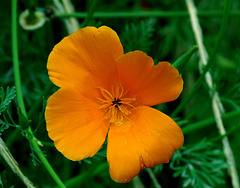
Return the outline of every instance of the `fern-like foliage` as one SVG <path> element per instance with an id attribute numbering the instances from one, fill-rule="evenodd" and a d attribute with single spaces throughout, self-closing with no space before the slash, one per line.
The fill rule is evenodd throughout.
<path id="1" fill-rule="evenodd" d="M 128 51 L 140 50 L 146 52 L 148 52 L 150 48 L 150 47 L 153 43 L 152 36 L 153 36 L 155 21 L 154 19 L 150 19 L 146 21 L 141 21 L 140 23 L 136 24 L 128 24 L 125 26 L 125 30 L 122 33 L 121 37 L 121 41 L 124 47 L 125 53 L 130 52 Z"/>
<path id="2" fill-rule="evenodd" d="M 11 102 L 15 97 L 16 96 L 16 92 L 15 87 L 10 88 L 8 87 L 7 86 L 6 93 L 2 87 L 1 86 L 0 93 L 0 97 L 1 101 L 0 106 L 0 116 L 2 112 L 6 110 L 6 108 Z"/>
<path id="3" fill-rule="evenodd" d="M 224 176 L 224 172 L 228 167 L 227 163 L 225 162 L 223 152 L 219 149 L 215 149 L 213 142 L 209 142 L 204 139 L 197 144 L 190 147 L 183 147 L 182 149 L 175 152 L 171 160 L 170 166 L 174 171 L 174 178 L 179 176 L 183 179 L 183 183 L 182 187 L 208 188 L 214 187 L 218 184 L 224 184 L 225 182 L 223 176 Z"/>
<path id="4" fill-rule="evenodd" d="M 7 107 L 15 97 L 16 96 L 16 92 L 15 87 L 9 88 L 8 86 L 5 92 L 1 86 L 0 93 L 0 101 L 1 99 L 0 108 L 0 137 L 2 133 L 3 132 L 11 126 L 16 126 L 15 123 L 14 123 L 10 113 L 7 109 Z M 6 115 L 3 115 L 3 111 L 4 113 L 6 110 Z M 7 114 L 8 118 L 6 116 Z M 10 120 L 10 121 L 8 120 L 9 118 Z"/>

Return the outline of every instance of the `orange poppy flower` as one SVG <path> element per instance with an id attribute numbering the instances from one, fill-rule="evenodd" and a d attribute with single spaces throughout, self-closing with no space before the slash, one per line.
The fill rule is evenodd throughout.
<path id="1" fill-rule="evenodd" d="M 48 99 L 45 115 L 49 137 L 53 140 L 56 147 L 64 156 L 73 161 L 78 161 L 96 154 L 105 141 L 107 134 L 107 157 L 111 178 L 117 182 L 128 182 L 133 178 L 144 168 L 149 168 L 163 163 L 167 163 L 173 154 L 173 152 L 182 147 L 184 138 L 181 130 L 171 118 L 150 106 L 174 100 L 180 95 L 183 85 L 183 81 L 176 69 L 167 62 L 161 62 L 155 67 L 152 58 L 140 51 L 135 51 L 124 54 L 122 45 L 116 33 L 108 27 L 103 26 L 98 29 L 94 27 L 88 27 L 81 29 L 65 38 L 55 46 L 49 57 L 47 66 L 50 79 L 56 85 L 61 88 Z"/>

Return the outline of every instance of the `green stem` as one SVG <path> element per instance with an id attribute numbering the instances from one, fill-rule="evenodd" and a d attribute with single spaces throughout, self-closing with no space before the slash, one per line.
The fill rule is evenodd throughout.
<path id="1" fill-rule="evenodd" d="M 208 141 L 215 142 L 221 140 L 225 137 L 229 135 L 234 132 L 238 132 L 237 129 L 240 128 L 240 123 L 238 123 L 238 124 L 228 130 L 227 133 L 224 134 L 211 139 Z"/>
<path id="2" fill-rule="evenodd" d="M 54 143 L 52 142 L 50 142 L 40 141 L 42 145 L 43 144 L 45 146 L 51 147 L 55 147 Z"/>
<path id="3" fill-rule="evenodd" d="M 17 98 L 18 104 L 21 110 L 25 117 L 27 117 L 26 109 L 24 104 L 21 86 L 20 71 L 19 64 L 18 43 L 18 39 L 17 20 L 17 0 L 12 0 L 12 25 L 11 29 L 12 35 L 12 46 L 13 64 L 14 74 L 14 78 L 17 94 Z"/>
<path id="4" fill-rule="evenodd" d="M 94 0 L 90 7 L 90 8 L 87 15 L 84 20 L 82 24 L 81 23 L 81 28 L 86 27 L 91 19 L 92 19 L 96 5 L 97 5 L 98 0 Z"/>
<path id="5" fill-rule="evenodd" d="M 138 11 L 126 12 L 122 12 L 118 11 L 120 12 L 94 12 L 94 15 L 91 16 L 94 18 L 106 18 L 110 19 L 117 18 L 145 18 L 149 17 L 166 18 L 172 17 L 179 18 L 190 16 L 189 15 L 187 11 Z M 88 12 L 84 12 L 66 13 L 62 13 L 60 12 L 56 14 L 56 17 L 60 17 L 64 18 L 69 17 L 82 18 L 86 18 L 89 14 Z M 223 15 L 223 12 L 221 11 L 199 11 L 197 15 L 200 17 L 206 17 L 219 16 Z M 240 16 L 240 11 L 232 11 L 228 14 L 230 14 L 230 16 Z"/>
<path id="6" fill-rule="evenodd" d="M 196 92 L 197 91 L 198 91 L 204 80 L 205 76 L 205 75 L 209 70 L 212 65 L 213 65 L 215 56 L 217 51 L 219 47 L 219 45 L 222 40 L 227 27 L 229 15 L 231 4 L 231 0 L 226 0 L 225 3 L 224 9 L 222 22 L 220 30 L 218 36 L 217 41 L 215 45 L 212 53 L 209 59 L 208 58 L 207 64 L 204 68 L 203 71 L 198 79 L 195 83 L 192 89 L 188 95 L 178 106 L 172 113 L 171 116 L 172 117 L 176 116 L 190 101 L 193 97 Z"/>
<path id="7" fill-rule="evenodd" d="M 42 152 L 37 142 L 37 140 L 34 136 L 30 127 L 27 129 L 27 133 L 31 136 L 28 136 L 28 139 L 32 146 L 37 152 L 36 152 L 39 158 L 40 159 L 47 170 L 52 177 L 60 188 L 66 188 L 66 187 L 56 173 Z"/>
<path id="8" fill-rule="evenodd" d="M 146 168 L 146 170 L 148 173 L 153 183 L 155 188 L 162 188 L 162 187 L 157 180 L 157 178 L 156 178 L 154 173 L 153 173 L 152 169 L 148 168 Z"/>
<path id="9" fill-rule="evenodd" d="M 190 133 L 197 130 L 213 124 L 215 123 L 215 118 L 212 117 L 202 121 L 198 121 L 197 123 L 190 124 L 187 126 L 182 128 L 183 133 L 186 134 Z M 228 120 L 232 118 L 235 118 L 240 116 L 240 110 L 235 111 L 231 112 L 230 112 L 223 115 L 222 118 L 224 120 Z"/>
<path id="10" fill-rule="evenodd" d="M 19 63 L 18 46 L 18 40 L 17 36 L 18 32 L 17 27 L 17 0 L 12 0 L 12 18 L 11 22 L 12 26 L 11 28 L 12 36 L 12 47 L 13 61 L 14 77 L 16 88 L 17 98 L 18 104 L 23 115 L 28 119 L 28 118 L 23 98 L 21 86 L 21 80 Z M 32 146 L 37 152 L 36 152 L 38 156 L 49 173 L 58 185 L 59 187 L 64 188 L 66 187 L 62 182 L 53 169 L 45 157 L 38 145 L 37 140 L 32 132 L 31 127 L 28 127 L 26 130 L 28 140 Z"/>

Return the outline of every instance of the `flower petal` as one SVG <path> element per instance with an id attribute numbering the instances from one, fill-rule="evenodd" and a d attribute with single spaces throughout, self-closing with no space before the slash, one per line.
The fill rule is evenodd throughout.
<path id="1" fill-rule="evenodd" d="M 166 102 L 174 100 L 179 96 L 182 90 L 183 86 L 183 81 L 178 72 L 174 67 L 170 64 L 166 62 L 161 62 L 156 66 L 154 66 L 152 58 L 148 56 L 144 53 L 140 51 L 136 51 L 125 54 L 118 58 L 117 63 L 118 70 L 119 76 L 120 81 L 124 89 L 128 91 L 127 95 L 131 97 L 136 97 L 137 105 L 143 105 L 152 106 L 157 104 Z"/>
<path id="2" fill-rule="evenodd" d="M 119 39 L 117 35 L 113 30 L 105 26 L 98 28 L 92 27 L 87 27 L 79 30 L 65 38 L 59 43 L 55 46 L 52 52 L 50 53 L 47 66 L 50 79 L 56 85 L 60 87 L 65 87 L 84 88 L 85 91 L 91 95 L 96 93 L 96 87 L 101 87 L 110 90 L 112 86 L 117 79 L 117 72 L 115 64 L 115 59 L 123 54 L 123 48 Z"/>
<path id="3" fill-rule="evenodd" d="M 164 163 L 168 163 L 173 154 L 173 152 L 182 147 L 184 140 L 183 134 L 181 130 L 177 125 L 171 118 L 157 110 L 150 107 L 141 106 L 136 108 L 131 120 L 124 125 L 119 126 L 114 124 L 111 125 L 108 135 L 107 157 L 109 164 L 110 175 L 114 181 L 119 182 L 127 182 L 137 175 L 141 169 L 145 168 L 149 168 Z"/>
<path id="4" fill-rule="evenodd" d="M 93 156 L 100 148 L 104 142 L 108 131 L 109 123 L 103 120 L 104 113 L 97 108 L 99 107 L 96 103 L 92 102 L 84 97 L 76 91 L 72 89 L 67 89 L 61 88 L 48 99 L 48 101 L 45 114 L 48 133 L 50 138 L 53 140 L 56 147 L 64 156 L 72 160 L 77 161 L 81 160 L 85 158 Z"/>

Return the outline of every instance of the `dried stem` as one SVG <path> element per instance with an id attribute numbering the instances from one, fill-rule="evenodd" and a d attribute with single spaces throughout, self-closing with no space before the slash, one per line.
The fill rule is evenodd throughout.
<path id="1" fill-rule="evenodd" d="M 192 0 L 186 0 L 187 5 L 191 20 L 191 22 L 194 33 L 197 43 L 199 47 L 200 55 L 200 71 L 203 66 L 207 65 L 208 59 L 208 55 L 205 47 L 203 43 L 202 32 L 201 26 L 200 26 L 197 15 L 197 11 L 194 4 Z M 220 135 L 226 135 L 226 133 L 221 116 L 221 110 L 223 113 L 223 107 L 219 98 L 218 92 L 216 91 L 215 90 L 211 75 L 208 71 L 205 76 L 205 79 L 208 85 L 212 99 L 212 105 L 216 124 L 219 130 Z M 234 188 L 239 188 L 239 180 L 236 168 L 234 157 L 230 146 L 229 141 L 227 136 L 224 136 L 222 140 L 224 153 L 226 157 L 228 163 L 230 167 L 230 175 L 232 180 L 232 184 Z"/>
<path id="2" fill-rule="evenodd" d="M 63 13 L 63 14 L 66 13 L 74 13 L 74 11 L 73 6 L 69 0 L 64 0 L 63 2 L 64 4 L 61 3 L 60 0 L 54 0 L 54 3 L 56 7 L 56 14 Z M 67 30 L 68 34 L 71 34 L 76 31 L 80 28 L 80 26 L 76 18 L 63 18 L 63 21 Z"/>
<path id="3" fill-rule="evenodd" d="M 9 165 L 13 172 L 17 174 L 23 182 L 28 188 L 33 188 L 35 187 L 29 179 L 25 176 L 24 175 L 20 169 L 16 161 L 12 155 L 4 142 L 0 136 L 0 152 L 1 156 L 5 159 L 6 163 Z"/>
<path id="4" fill-rule="evenodd" d="M 75 12 L 74 7 L 71 1 L 69 0 L 62 0 L 63 2 L 63 3 L 66 13 L 73 13 Z M 71 23 L 72 30 L 73 32 L 77 31 L 80 27 L 79 23 L 76 18 L 72 17 L 73 18 L 69 18 L 69 22 Z"/>

